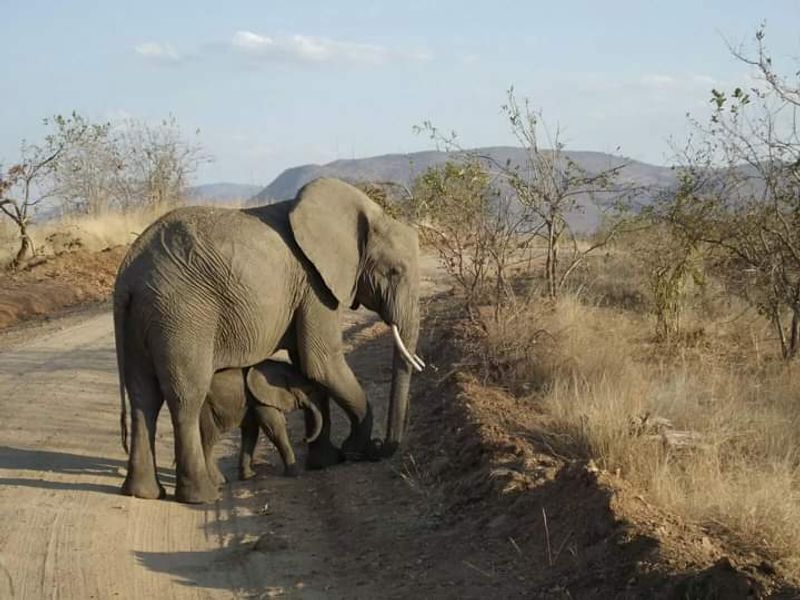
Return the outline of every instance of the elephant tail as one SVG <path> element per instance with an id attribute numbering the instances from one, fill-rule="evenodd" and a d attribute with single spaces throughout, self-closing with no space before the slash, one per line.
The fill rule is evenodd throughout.
<path id="1" fill-rule="evenodd" d="M 306 443 L 314 442 L 320 435 L 323 425 L 323 419 L 320 411 L 313 400 L 309 399 L 305 405 L 305 408 L 309 409 L 313 415 L 315 424 L 312 432 L 305 440 Z"/>
<path id="2" fill-rule="evenodd" d="M 130 295 L 126 290 L 114 289 L 113 314 L 116 352 L 119 382 L 120 404 L 120 422 L 121 442 L 125 453 L 129 454 L 128 437 L 127 410 L 125 376 L 125 328 L 130 300 Z"/>

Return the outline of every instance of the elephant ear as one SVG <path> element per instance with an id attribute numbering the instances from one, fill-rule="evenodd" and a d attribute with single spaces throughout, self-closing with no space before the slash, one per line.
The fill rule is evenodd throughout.
<path id="1" fill-rule="evenodd" d="M 294 398 L 287 388 L 289 383 L 279 372 L 264 365 L 257 365 L 248 369 L 246 377 L 247 389 L 259 404 L 275 408 L 283 412 L 289 412 L 294 409 Z"/>
<path id="2" fill-rule="evenodd" d="M 301 250 L 312 263 L 328 288 L 340 304 L 351 305 L 354 300 L 362 255 L 367 241 L 370 220 L 380 213 L 381 209 L 360 190 L 340 180 L 322 178 L 313 181 L 301 189 L 289 217 L 294 236 Z"/>

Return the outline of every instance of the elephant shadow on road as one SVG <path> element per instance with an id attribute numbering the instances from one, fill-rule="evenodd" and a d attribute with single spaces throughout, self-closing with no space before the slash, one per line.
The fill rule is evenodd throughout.
<path id="1" fill-rule="evenodd" d="M 20 486 L 46 489 L 70 491 L 86 491 L 118 495 L 121 481 L 126 467 L 125 461 L 111 458 L 68 453 L 59 451 L 0 446 L 0 485 Z M 159 476 L 163 481 L 174 482 L 174 470 L 160 469 Z M 13 471 L 16 476 L 7 478 L 4 471 Z M 27 476 L 19 476 L 20 472 L 36 472 Z M 105 482 L 113 479 L 113 483 Z"/>
<path id="2" fill-rule="evenodd" d="M 117 370 L 113 344 L 89 348 L 78 348 L 71 352 L 65 353 L 60 350 L 18 350 L 0 354 L 3 358 L 0 362 L 0 376 L 18 375 L 25 376 L 34 372 L 43 372 L 70 371 L 78 369 L 83 372 L 108 373 L 116 374 Z"/>

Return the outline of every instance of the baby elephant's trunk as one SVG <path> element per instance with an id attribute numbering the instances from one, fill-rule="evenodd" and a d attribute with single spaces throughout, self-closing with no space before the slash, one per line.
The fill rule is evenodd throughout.
<path id="1" fill-rule="evenodd" d="M 314 428 L 312 432 L 305 440 L 306 443 L 314 442 L 320 435 L 323 425 L 323 420 L 322 415 L 319 409 L 316 405 L 314 401 L 309 398 L 304 403 L 304 408 L 308 409 L 312 412 L 314 419 Z"/>

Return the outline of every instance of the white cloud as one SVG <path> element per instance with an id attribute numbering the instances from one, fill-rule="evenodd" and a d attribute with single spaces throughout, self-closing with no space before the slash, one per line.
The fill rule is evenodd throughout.
<path id="1" fill-rule="evenodd" d="M 674 88 L 679 84 L 679 80 L 673 76 L 661 74 L 646 74 L 640 78 L 640 83 L 645 87 L 660 89 Z"/>
<path id="2" fill-rule="evenodd" d="M 381 45 L 331 39 L 326 37 L 299 34 L 270 36 L 247 30 L 237 30 L 225 43 L 209 42 L 201 44 L 200 48 L 187 54 L 178 52 L 171 44 L 151 41 L 141 43 L 134 47 L 135 52 L 143 58 L 155 62 L 177 64 L 217 56 L 238 56 L 255 63 L 264 62 L 313 63 L 379 65 L 394 60 L 403 60 L 419 62 L 432 60 L 432 56 L 424 50 L 406 51 L 388 48 Z"/>
<path id="3" fill-rule="evenodd" d="M 321 63 L 338 62 L 364 64 L 382 64 L 393 58 L 405 58 L 415 60 L 425 60 L 431 58 L 425 53 L 405 53 L 394 51 L 380 45 L 334 40 L 329 38 L 298 34 L 288 36 L 272 37 L 244 30 L 234 33 L 230 43 L 234 49 L 251 57 L 267 60 L 286 60 L 313 63 Z"/>
<path id="4" fill-rule="evenodd" d="M 158 61 L 171 62 L 177 62 L 181 60 L 181 56 L 177 52 L 169 43 L 149 42 L 145 42 L 137 45 L 134 49 L 137 54 L 147 59 Z"/>
<path id="5" fill-rule="evenodd" d="M 237 31 L 232 38 L 231 43 L 234 47 L 247 51 L 260 51 L 274 45 L 274 41 L 269 37 L 260 35 L 249 31 Z"/>

